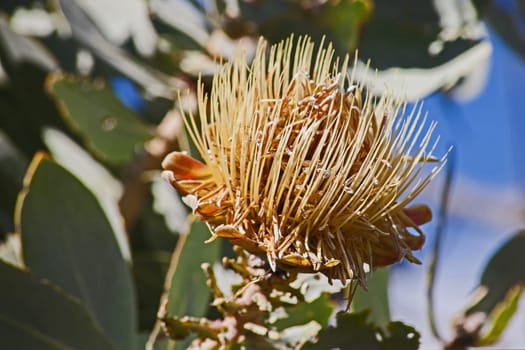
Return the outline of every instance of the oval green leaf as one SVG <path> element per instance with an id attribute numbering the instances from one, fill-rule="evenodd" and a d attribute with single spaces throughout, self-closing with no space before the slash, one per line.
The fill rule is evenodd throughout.
<path id="1" fill-rule="evenodd" d="M 522 253 L 525 251 L 525 231 L 520 231 L 499 248 L 497 252 L 491 257 L 484 270 L 481 278 L 480 285 L 486 288 L 486 294 L 474 305 L 467 310 L 467 314 L 479 311 L 490 314 L 499 302 L 505 300 L 508 291 L 516 285 L 525 283 L 525 270 L 520 267 L 525 266 L 525 254 Z"/>
<path id="2" fill-rule="evenodd" d="M 373 272 L 368 280 L 368 290 L 366 291 L 361 288 L 358 288 L 352 300 L 352 309 L 357 312 L 365 310 L 370 310 L 370 321 L 379 326 L 386 326 L 390 321 L 390 311 L 388 295 L 388 269 L 384 268 L 379 268 Z"/>
<path id="3" fill-rule="evenodd" d="M 40 349 L 44 350 L 81 349 L 91 349 L 110 350 L 114 348 L 110 343 L 84 306 L 76 299 L 47 283 L 37 281 L 28 273 L 18 269 L 0 260 L 0 279 L 4 287 L 0 289 L 0 336 L 2 348 L 9 349 Z"/>
<path id="4" fill-rule="evenodd" d="M 33 160 L 26 175 L 24 191 L 17 204 L 16 220 L 22 238 L 23 256 L 26 264 L 32 271 L 36 277 L 48 279 L 82 301 L 108 336 L 119 349 L 133 349 L 137 318 L 134 291 L 129 267 L 124 260 L 107 217 L 95 197 L 77 178 L 53 161 L 39 154 Z"/>
<path id="5" fill-rule="evenodd" d="M 167 317 L 178 317 L 187 316 L 200 317 L 205 316 L 208 309 L 211 293 L 210 289 L 206 285 L 206 277 L 201 267 L 203 263 L 207 262 L 212 264 L 220 259 L 221 247 L 220 241 L 216 241 L 209 243 L 204 242 L 210 238 L 210 232 L 208 226 L 199 219 L 195 219 L 188 234 L 180 237 L 176 249 L 171 268 L 174 272 L 171 278 L 168 297 L 167 310 Z"/>
<path id="6" fill-rule="evenodd" d="M 138 115 L 121 103 L 113 93 L 110 88 L 101 82 L 93 82 L 65 76 L 61 74 L 54 74 L 47 80 L 47 88 L 57 101 L 62 117 L 79 135 L 88 147 L 98 158 L 111 164 L 123 164 L 132 160 L 139 148 L 152 137 L 152 133 L 140 120 Z"/>
<path id="7" fill-rule="evenodd" d="M 518 284 L 509 290 L 504 300 L 503 300 L 497 305 L 489 316 L 490 327 L 488 329 L 477 342 L 476 345 L 481 346 L 491 345 L 499 339 L 509 322 L 518 309 L 518 303 L 524 289 L 524 284 Z"/>

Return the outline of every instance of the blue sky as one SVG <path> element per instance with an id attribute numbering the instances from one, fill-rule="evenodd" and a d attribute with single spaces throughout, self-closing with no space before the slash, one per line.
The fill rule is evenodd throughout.
<path id="1" fill-rule="evenodd" d="M 467 305 L 469 294 L 474 290 L 488 258 L 517 230 L 525 226 L 525 207 L 522 199 L 525 188 L 525 93 L 525 65 L 523 59 L 513 52 L 492 30 L 489 37 L 493 45 L 489 76 L 484 90 L 475 98 L 467 102 L 459 102 L 442 93 L 436 93 L 425 99 L 425 109 L 431 118 L 439 121 L 438 132 L 442 135 L 441 154 L 452 143 L 455 147 L 456 164 L 451 196 L 451 208 L 443 236 L 440 264 L 436 285 L 436 309 L 439 329 L 450 340 L 453 317 Z M 426 315 L 426 277 L 429 253 L 434 239 L 435 221 L 423 227 L 429 240 L 423 251 L 419 255 L 423 261 L 422 267 L 404 263 L 393 268 L 391 276 L 391 304 L 393 317 L 414 325 L 422 333 L 423 349 L 440 349 L 439 345 L 431 336 Z M 506 331 L 499 347 L 525 347 L 525 308 L 523 303 Z M 443 172 L 420 201 L 430 200 L 435 213 L 439 200 L 439 192 L 443 183 Z"/>
<path id="2" fill-rule="evenodd" d="M 493 45 L 493 52 L 488 80 L 482 93 L 469 102 L 457 102 L 441 93 L 434 94 L 425 99 L 425 106 L 432 118 L 439 120 L 441 133 L 444 138 L 444 144 L 451 143 L 455 145 L 457 156 L 457 171 L 465 176 L 484 182 L 493 184 L 518 183 L 524 183 L 525 165 L 520 164 L 524 161 L 520 150 L 525 144 L 522 134 L 525 129 L 525 121 L 523 113 L 525 105 L 525 65 L 522 59 L 513 52 L 494 32 L 490 32 L 490 39 Z"/>

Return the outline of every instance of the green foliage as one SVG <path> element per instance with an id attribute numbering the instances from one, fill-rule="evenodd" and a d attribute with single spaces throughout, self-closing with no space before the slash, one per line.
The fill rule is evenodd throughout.
<path id="1" fill-rule="evenodd" d="M 464 312 L 455 325 L 456 335 L 451 344 L 461 344 L 465 346 L 479 346 L 490 345 L 498 341 L 506 327 L 517 310 L 519 300 L 523 292 L 525 281 L 525 272 L 519 267 L 525 265 L 525 258 L 523 254 L 525 247 L 525 231 L 519 231 L 500 247 L 489 260 L 483 272 L 479 286 L 472 296 L 474 301 Z"/>
<path id="2" fill-rule="evenodd" d="M 290 288 L 278 274 L 267 280 L 264 268 L 255 280 L 244 276 L 242 284 L 223 271 L 213 273 L 212 267 L 224 253 L 219 242 L 203 243 L 211 237 L 207 225 L 195 219 L 188 233 L 177 231 L 165 221 L 172 216 L 186 217 L 188 211 L 173 204 L 158 210 L 152 197 L 150 183 L 159 179 L 160 160 L 170 151 L 191 149 L 179 126 L 167 125 L 167 114 L 179 92 L 190 90 L 181 101 L 184 109 L 193 105 L 197 74 L 212 74 L 218 61 L 231 59 L 236 44 L 242 43 L 250 55 L 251 44 L 261 35 L 273 43 L 294 34 L 309 34 L 316 40 L 332 41 L 341 56 L 359 49 L 361 59 L 372 58 L 372 68 L 424 68 L 420 73 L 439 73 L 438 83 L 422 74 L 415 87 L 427 94 L 468 75 L 477 64 L 461 64 L 469 70 L 451 68 L 450 62 L 472 63 L 462 54 L 484 43 L 481 37 L 462 36 L 470 29 L 465 10 L 456 9 L 463 21 L 450 38 L 444 39 L 439 35 L 449 29 L 435 5 L 414 0 L 354 0 L 326 1 L 306 0 L 216 1 L 214 6 L 200 6 L 197 1 L 134 0 L 135 17 L 117 11 L 102 19 L 112 9 L 91 7 L 80 1 L 6 1 L 0 5 L 0 230 L 0 244 L 10 232 L 10 245 L 0 245 L 0 253 L 26 266 L 19 269 L 0 261 L 0 348 L 13 349 L 141 349 L 158 313 L 173 330 L 213 337 L 225 330 L 213 322 L 201 324 L 204 317 L 234 316 L 237 307 L 247 313 L 236 319 L 253 322 L 244 330 L 251 348 L 301 349 L 306 342 L 317 335 L 318 343 L 305 345 L 306 349 L 352 348 L 361 349 L 417 349 L 420 335 L 410 326 L 390 321 L 387 269 L 379 269 L 370 278 L 368 292 L 357 290 L 350 314 L 338 313 L 336 327 L 329 326 L 341 286 L 330 286 L 315 276 Z M 487 293 L 465 312 L 465 322 L 481 311 L 486 318 L 470 337 L 468 345 L 491 344 L 498 340 L 516 311 L 525 278 L 523 273 L 525 236 L 521 231 L 499 250 L 488 263 L 479 284 Z M 510 14 L 497 12 L 490 2 L 475 1 L 484 16 L 520 54 L 524 52 Z M 23 7 L 52 18 L 50 34 L 26 32 L 15 27 L 14 14 Z M 107 82 L 116 76 L 123 76 L 134 82 L 145 108 L 139 111 L 126 107 Z M 278 310 L 262 310 L 252 299 L 246 305 L 234 298 L 246 292 L 240 286 L 256 288 L 258 297 L 275 289 L 281 296 L 268 302 Z M 83 156 L 76 141 L 96 158 L 91 161 L 112 176 L 111 194 L 106 193 L 105 180 L 97 181 L 78 158 Z M 45 139 L 49 129 L 60 131 L 75 147 Z M 125 38 L 116 40 L 105 25 L 108 17 L 119 24 Z M 173 342 L 157 334 L 156 342 L 146 344 L 156 349 L 172 349 Z M 213 288 L 213 279 L 229 282 L 230 296 Z M 93 68 L 82 68 L 77 62 L 79 52 L 93 59 Z M 228 260 L 228 268 L 242 276 L 242 264 Z M 132 31 L 138 25 L 149 30 L 152 37 L 144 39 L 144 30 Z M 435 54 L 429 53 L 429 44 L 442 44 Z M 23 260 L 14 247 L 20 237 Z M 146 39 L 152 43 L 150 53 L 141 46 Z M 452 77 L 450 81 L 441 80 L 442 74 Z M 157 148 L 144 148 L 148 141 Z M 178 247 L 168 261 L 176 241 Z M 41 152 L 51 151 L 55 159 Z M 176 342 L 179 348 L 190 343 Z M 209 268 L 203 274 L 202 263 Z M 271 338 L 278 332 L 280 340 Z"/>
<path id="3" fill-rule="evenodd" d="M 327 326 L 330 318 L 335 308 L 335 304 L 331 299 L 329 293 L 323 293 L 321 296 L 310 303 L 306 302 L 301 302 L 290 306 L 286 308 L 287 317 L 277 320 L 274 325 L 277 328 L 281 330 L 306 323 L 308 321 L 315 321 L 323 327 Z"/>
<path id="4" fill-rule="evenodd" d="M 416 0 L 395 1 L 383 0 L 375 0 L 376 10 L 372 19 L 366 26 L 365 32 L 361 39 L 359 47 L 360 55 L 370 58 L 373 66 L 382 69 L 393 67 L 406 68 L 410 67 L 425 68 L 432 68 L 445 63 L 456 57 L 470 48 L 480 41 L 479 39 L 467 38 L 459 36 L 447 42 L 443 42 L 442 50 L 434 54 L 428 49 L 432 43 L 439 41 L 439 35 L 447 21 L 440 21 L 440 16 L 432 2 L 423 2 Z M 460 13 L 465 10 L 455 9 Z"/>
<path id="5" fill-rule="evenodd" d="M 486 294 L 475 304 L 470 307 L 466 312 L 469 313 L 480 311 L 487 313 L 491 312 L 501 300 L 505 300 L 507 292 L 516 285 L 525 283 L 525 270 L 515 267 L 520 266 L 525 266 L 525 256 L 523 253 L 525 250 L 525 231 L 519 231 L 499 248 L 489 260 L 484 270 L 480 280 L 480 286 L 486 287 Z"/>
<path id="6" fill-rule="evenodd" d="M 388 324 L 386 331 L 368 322 L 369 311 L 362 311 L 364 312 L 348 313 L 341 312 L 337 314 L 337 325 L 323 330 L 319 333 L 318 340 L 315 344 L 309 344 L 303 348 L 306 350 L 323 349 L 331 349 L 335 348 L 344 349 L 391 350 L 400 349 L 407 350 L 419 348 L 419 334 L 415 329 L 400 322 L 392 322 Z"/>
<path id="7" fill-rule="evenodd" d="M 523 284 L 519 284 L 510 289 L 504 299 L 499 302 L 489 316 L 490 327 L 475 344 L 481 346 L 490 345 L 494 343 L 499 339 L 506 327 L 518 308 L 518 302 L 523 292 Z"/>
<path id="8" fill-rule="evenodd" d="M 223 258 L 223 267 L 204 264 L 203 268 L 207 277 L 207 284 L 213 295 L 211 304 L 216 308 L 219 316 L 210 317 L 174 316 L 162 316 L 162 321 L 169 336 L 180 344 L 185 344 L 188 349 L 201 349 L 206 346 L 220 348 L 278 349 L 283 350 L 299 349 L 318 333 L 321 328 L 326 326 L 336 306 L 327 293 L 321 292 L 321 295 L 310 302 L 305 301 L 301 292 L 308 284 L 308 279 L 297 279 L 297 274 L 277 273 L 268 273 L 265 261 L 250 255 L 237 246 L 236 249 L 237 258 Z M 193 341 L 189 344 L 189 335 L 194 335 Z M 324 291 L 330 289 L 325 284 Z M 318 285 L 317 290 L 323 290 Z"/>
<path id="9" fill-rule="evenodd" d="M 17 220 L 22 239 L 24 261 L 36 277 L 47 279 L 83 302 L 108 336 L 119 349 L 132 349 L 135 345 L 134 335 L 137 320 L 134 289 L 129 268 L 123 258 L 112 229 L 106 216 L 93 194 L 72 175 L 50 159 L 37 155 L 29 168 L 24 191 L 18 204 Z"/>
<path id="10" fill-rule="evenodd" d="M 22 181 L 25 171 L 27 165 L 27 161 L 24 156 L 13 144 L 0 129 L 0 191 L 3 195 L 0 195 L 0 211 L 4 212 L 9 212 L 14 208 L 18 194 L 18 193 L 22 187 Z M 3 227 L 0 223 L 0 238 L 1 236 L 1 232 L 13 230 L 13 227 Z"/>
<path id="11" fill-rule="evenodd" d="M 3 71 L 0 75 L 1 79 L 9 79 L 9 84 L 0 84 L 0 128 L 28 160 L 32 157 L 33 153 L 44 148 L 40 137 L 40 132 L 43 125 L 62 127 L 62 123 L 52 100 L 45 93 L 43 87 L 47 74 L 57 68 L 57 63 L 54 57 L 38 43 L 13 31 L 9 26 L 5 18 L 0 18 L 0 60 Z"/>
<path id="12" fill-rule="evenodd" d="M 0 299 L 2 303 L 0 309 L 0 337 L 3 349 L 27 349 L 58 350 L 76 348 L 108 350 L 115 349 L 108 339 L 101 330 L 97 322 L 93 319 L 90 311 L 77 299 L 65 293 L 57 287 L 46 281 L 40 281 L 25 271 L 20 270 L 0 261 L 0 276 L 3 286 L 0 290 Z"/>
<path id="13" fill-rule="evenodd" d="M 292 33 L 299 35 L 308 35 L 318 41 L 325 37 L 328 41 L 333 42 L 339 55 L 343 55 L 355 49 L 358 41 L 359 30 L 371 15 L 372 3 L 368 0 L 345 0 L 336 2 L 316 3 L 310 3 L 299 1 L 283 1 L 274 0 L 261 2 L 241 2 L 241 12 L 245 20 L 256 24 L 258 32 L 274 43 L 278 42 L 286 38 Z M 242 16 L 227 29 L 239 31 L 239 21 L 243 20 Z M 249 27 L 248 23 L 243 27 Z"/>
<path id="14" fill-rule="evenodd" d="M 370 311 L 369 319 L 373 323 L 380 326 L 385 326 L 391 321 L 388 294 L 388 269 L 384 268 L 379 268 L 371 274 L 368 280 L 368 290 L 357 289 L 352 301 L 352 311 L 359 312 L 366 310 Z"/>
<path id="15" fill-rule="evenodd" d="M 48 81 L 47 86 L 59 103 L 61 114 L 66 121 L 80 136 L 85 141 L 86 145 L 97 157 L 110 164 L 125 164 L 133 159 L 140 145 L 152 137 L 151 131 L 140 121 L 140 117 L 120 102 L 113 93 L 111 89 L 102 82 L 93 82 L 60 75 L 53 75 Z"/>
<path id="16" fill-rule="evenodd" d="M 211 263 L 219 260 L 221 251 L 221 246 L 219 241 L 206 244 L 203 243 L 210 238 L 210 233 L 206 224 L 199 219 L 195 219 L 189 233 L 180 237 L 174 256 L 171 267 L 174 271 L 170 279 L 167 306 L 165 312 L 167 317 L 182 316 L 187 315 L 197 317 L 204 316 L 209 306 L 211 291 L 202 287 L 206 285 L 206 277 L 202 270 L 201 265 L 206 262 Z"/>

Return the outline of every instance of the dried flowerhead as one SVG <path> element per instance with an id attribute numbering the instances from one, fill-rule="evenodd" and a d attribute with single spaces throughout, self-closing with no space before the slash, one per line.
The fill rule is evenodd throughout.
<path id="1" fill-rule="evenodd" d="M 179 152 L 172 152 L 163 162 L 164 176 L 185 198 L 196 214 L 209 224 L 213 237 L 224 237 L 254 254 L 266 257 L 272 269 L 305 272 L 321 271 L 330 278 L 344 280 L 353 278 L 365 284 L 365 268 L 388 265 L 405 258 L 417 263 L 411 252 L 422 247 L 425 237 L 418 226 L 431 218 L 430 208 L 421 205 L 407 208 L 407 204 L 426 186 L 445 162 L 442 158 L 424 177 L 421 173 L 425 162 L 431 159 L 436 143 L 431 137 L 435 125 L 420 117 L 420 107 L 406 115 L 404 102 L 394 96 L 384 96 L 377 101 L 368 95 L 362 96 L 362 89 L 347 77 L 347 59 L 342 63 L 335 59 L 332 47 L 320 45 L 314 58 L 314 45 L 309 38 L 301 38 L 295 43 L 292 38 L 268 50 L 265 42 L 261 40 L 251 66 L 242 56 L 224 66 L 214 77 L 211 93 L 207 96 L 200 85 L 198 92 L 199 122 L 190 114 L 185 119 L 187 128 L 200 153 L 204 163 Z"/>

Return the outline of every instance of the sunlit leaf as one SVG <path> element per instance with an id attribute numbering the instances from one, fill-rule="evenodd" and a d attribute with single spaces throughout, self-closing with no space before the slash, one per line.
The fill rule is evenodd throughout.
<path id="1" fill-rule="evenodd" d="M 164 22 L 181 32 L 186 34 L 192 39 L 203 47 L 205 47 L 209 39 L 209 34 L 207 28 L 209 24 L 205 15 L 194 6 L 191 2 L 187 1 L 169 0 L 165 1 L 155 0 L 151 0 L 150 3 L 151 9 L 155 15 L 159 17 Z"/>
<path id="2" fill-rule="evenodd" d="M 55 350 L 76 349 L 89 349 L 110 350 L 114 348 L 106 338 L 86 308 L 76 299 L 47 283 L 39 282 L 28 273 L 0 261 L 0 278 L 3 286 L 0 290 L 0 338 L 4 349 L 51 349 Z"/>
<path id="3" fill-rule="evenodd" d="M 123 186 L 112 174 L 76 143 L 64 133 L 59 130 L 52 128 L 44 128 L 43 133 L 43 140 L 51 152 L 54 158 L 57 162 L 81 181 L 97 198 L 107 216 L 124 258 L 126 261 L 131 262 L 131 256 L 129 244 L 122 217 L 119 211 L 118 202 L 122 195 L 123 191 Z"/>
<path id="4" fill-rule="evenodd" d="M 486 77 L 486 71 L 489 67 L 489 61 L 492 51 L 492 45 L 487 41 L 481 41 L 449 60 L 435 67 L 427 68 L 409 67 L 405 68 L 393 67 L 372 73 L 365 63 L 359 61 L 356 67 L 355 76 L 357 80 L 366 83 L 373 94 L 379 96 L 389 91 L 401 92 L 408 102 L 414 102 L 419 100 L 444 87 L 449 88 L 458 83 L 462 77 L 467 79 L 471 76 L 479 74 Z M 481 91 L 487 79 L 481 78 L 476 85 L 466 90 L 454 92 L 458 98 L 468 99 L 473 96 L 476 91 Z M 372 69 L 378 68 L 372 58 Z M 361 58 L 366 58 L 366 55 L 360 55 Z"/>
<path id="5" fill-rule="evenodd" d="M 345 54 L 354 50 L 357 46 L 359 38 L 361 26 L 368 20 L 372 13 L 372 9 L 373 5 L 371 0 L 344 0 L 333 3 L 333 5 L 325 6 L 319 15 L 318 24 L 321 28 L 327 28 L 332 35 L 336 45 L 340 50 L 340 54 Z"/>
<path id="6" fill-rule="evenodd" d="M 525 231 L 520 231 L 499 248 L 495 254 L 491 257 L 484 270 L 481 278 L 480 285 L 487 289 L 487 293 L 477 303 L 469 308 L 467 313 L 481 311 L 489 314 L 496 306 L 500 301 L 504 300 L 508 291 L 517 284 L 525 283 L 525 270 L 517 267 L 525 266 Z"/>
<path id="7" fill-rule="evenodd" d="M 281 340 L 288 344 L 292 345 L 294 349 L 297 348 L 302 349 L 307 342 L 312 339 L 318 334 L 322 327 L 316 321 L 311 321 L 303 325 L 297 326 L 292 326 L 282 330 L 281 335 Z"/>
<path id="8" fill-rule="evenodd" d="M 490 344 L 498 340 L 517 309 L 517 302 L 522 293 L 525 282 L 525 271 L 519 267 L 525 265 L 525 256 L 523 252 L 525 248 L 525 231 L 519 231 L 498 249 L 488 262 L 483 272 L 479 286 L 472 295 L 473 302 L 455 322 L 455 338 L 451 341 L 451 345 L 460 344 L 467 345 Z"/>
<path id="9" fill-rule="evenodd" d="M 180 236 L 175 250 L 167 276 L 165 287 L 168 291 L 167 295 L 163 299 L 160 314 L 164 321 L 175 320 L 182 316 L 203 317 L 208 310 L 210 301 L 211 291 L 206 284 L 206 276 L 202 270 L 201 265 L 206 262 L 211 263 L 218 261 L 221 251 L 221 246 L 220 241 L 215 241 L 207 244 L 204 242 L 210 238 L 210 233 L 209 229 L 205 223 L 195 217 L 189 233 Z M 175 344 L 177 349 L 183 349 L 183 343 L 179 342 Z M 158 332 L 158 328 L 153 333 L 153 337 L 157 340 Z M 165 326 L 170 326 L 166 322 Z M 173 345 L 173 341 L 169 342 Z"/>
<path id="10" fill-rule="evenodd" d="M 133 274 L 138 301 L 139 325 L 139 329 L 143 331 L 150 331 L 157 320 L 157 313 L 159 309 L 159 302 L 163 292 L 163 282 L 169 266 L 170 258 L 170 252 L 158 250 L 147 250 L 141 247 L 134 252 L 133 257 Z"/>
<path id="11" fill-rule="evenodd" d="M 59 68 L 55 58 L 51 54 L 35 41 L 20 35 L 12 31 L 9 27 L 4 18 L 0 18 L 0 43 L 7 49 L 5 53 L 9 56 L 9 60 L 15 63 L 31 63 L 41 68 L 46 71 L 53 71 Z"/>
<path id="12" fill-rule="evenodd" d="M 153 197 L 153 207 L 156 212 L 162 215 L 168 228 L 173 232 L 187 232 L 189 228 L 188 215 L 187 208 L 183 205 L 179 195 L 163 178 L 158 177 L 153 179 L 151 189 Z"/>
<path id="13" fill-rule="evenodd" d="M 0 60 L 1 64 L 0 75 L 0 128 L 27 159 L 31 158 L 35 151 L 43 149 L 43 145 L 40 138 L 40 130 L 43 125 L 62 127 L 64 123 L 58 115 L 55 105 L 49 96 L 43 93 L 43 83 L 47 74 L 51 71 L 58 69 L 58 64 L 54 56 L 37 41 L 21 35 L 12 31 L 4 17 L 0 17 Z"/>
<path id="14" fill-rule="evenodd" d="M 210 231 L 205 223 L 195 218 L 189 234 L 180 237 L 176 249 L 176 257 L 171 268 L 175 268 L 173 276 L 171 280 L 168 297 L 167 316 L 174 317 L 180 317 L 186 315 L 196 317 L 201 317 L 205 315 L 209 305 L 209 300 L 211 291 L 206 287 L 206 277 L 201 268 L 201 264 L 205 262 L 213 263 L 219 259 L 221 248 L 220 241 L 209 243 L 204 243 L 210 236 Z"/>
<path id="15" fill-rule="evenodd" d="M 137 349 L 140 350 L 148 349 L 149 350 L 166 350 L 170 349 L 169 340 L 170 339 L 160 339 L 150 348 L 147 346 L 150 335 L 147 333 L 140 333 L 139 335 L 139 339 Z"/>
<path id="16" fill-rule="evenodd" d="M 365 24 L 359 43 L 359 56 L 365 62 L 370 59 L 372 69 L 379 69 L 377 80 L 370 74 L 368 84 L 376 95 L 383 94 L 387 83 L 389 90 L 402 91 L 408 101 L 416 101 L 442 88 L 449 89 L 462 79 L 473 74 L 482 77 L 489 68 L 488 64 L 491 52 L 491 43 L 483 38 L 483 32 L 475 10 L 470 1 L 465 1 L 460 5 L 456 2 L 422 2 L 415 0 L 375 0 L 374 5 L 374 12 L 371 20 Z M 479 78 L 474 85 L 474 80 L 470 81 L 470 93 L 463 89 L 462 96 L 466 98 L 481 90 L 487 79 Z M 357 77 L 362 80 L 364 76 L 365 64 L 359 66 Z"/>
<path id="17" fill-rule="evenodd" d="M 138 149 L 148 140 L 152 137 L 151 131 L 143 124 L 135 113 L 126 107 L 118 100 L 109 87 L 101 82 L 94 82 L 78 79 L 57 74 L 48 79 L 48 89 L 56 99 L 62 114 L 66 121 L 81 137 L 91 151 L 102 160 L 112 164 L 122 164 L 130 161 L 135 155 Z"/>
<path id="18" fill-rule="evenodd" d="M 179 236 L 178 232 L 186 233 L 189 228 L 190 222 L 186 226 L 186 231 L 172 231 L 166 224 L 166 218 L 155 211 L 155 195 L 147 195 L 144 200 L 141 212 L 129 233 L 132 245 L 133 261 L 133 272 L 137 294 L 139 310 L 139 322 L 140 330 L 151 330 L 157 319 L 157 315 L 162 294 L 168 289 L 163 286 L 170 265 L 172 254 Z M 169 192 L 166 196 L 173 195 L 172 189 L 168 188 Z M 186 216 L 181 219 L 187 221 Z M 177 219 L 177 217 L 169 219 Z"/>
<path id="19" fill-rule="evenodd" d="M 373 272 L 373 273 L 368 280 L 368 290 L 366 291 L 361 288 L 358 288 L 352 300 L 352 310 L 359 312 L 365 310 L 370 310 L 370 321 L 375 324 L 381 326 L 386 326 L 390 320 L 390 311 L 388 295 L 388 269 L 384 268 L 380 268 Z"/>
<path id="20" fill-rule="evenodd" d="M 393 67 L 409 68 L 431 68 L 443 64 L 476 44 L 479 40 L 469 39 L 464 39 L 458 36 L 455 40 L 445 43 L 441 50 L 431 50 L 430 45 L 438 39 L 440 33 L 449 22 L 455 20 L 448 17 L 449 21 L 440 19 L 440 13 L 438 7 L 432 2 L 422 2 L 415 0 L 375 0 L 374 16 L 365 26 L 359 47 L 360 56 L 370 58 L 374 67 L 381 69 Z M 456 15 L 461 16 L 460 9 L 456 7 Z M 460 22 L 456 25 L 460 28 L 466 23 Z"/>
<path id="21" fill-rule="evenodd" d="M 21 242 L 19 234 L 12 233 L 7 235 L 6 236 L 4 241 L 0 245 L 0 259 L 12 265 L 21 268 L 25 266 L 22 260 L 21 251 Z"/>
<path id="22" fill-rule="evenodd" d="M 75 1 L 60 0 L 59 3 L 71 29 L 73 37 L 81 44 L 88 48 L 99 58 L 107 64 L 128 77 L 143 87 L 151 94 L 155 96 L 174 97 L 176 88 L 182 83 L 176 79 L 162 73 L 144 64 L 139 63 L 131 57 L 128 53 L 109 42 L 95 26 L 82 7 Z"/>
<path id="23" fill-rule="evenodd" d="M 81 181 L 96 197 L 107 216 L 124 258 L 126 261 L 131 262 L 131 256 L 129 244 L 123 220 L 119 210 L 118 204 L 123 192 L 123 186 L 110 172 L 99 163 L 87 152 L 64 133 L 59 130 L 52 128 L 44 128 L 42 137 L 46 145 L 57 162 Z"/>
<path id="24" fill-rule="evenodd" d="M 260 33 L 271 42 L 275 43 L 286 38 L 291 34 L 302 35 L 306 34 L 319 41 L 324 37 L 333 44 L 338 54 L 343 55 L 356 48 L 361 26 L 370 16 L 372 8 L 371 0 L 347 0 L 321 3 L 308 6 L 307 2 L 293 1 L 280 1 L 274 0 L 261 3 L 253 2 L 241 2 L 241 13 L 252 21 L 258 24 Z"/>
<path id="25" fill-rule="evenodd" d="M 277 329 L 282 329 L 307 323 L 307 321 L 315 321 L 324 327 L 328 324 L 329 319 L 335 308 L 335 303 L 330 298 L 329 294 L 323 293 L 319 298 L 310 303 L 305 302 L 301 302 L 285 309 L 288 316 L 277 321 L 274 325 Z"/>
<path id="26" fill-rule="evenodd" d="M 17 223 L 22 236 L 23 256 L 26 264 L 38 278 L 45 278 L 59 286 L 69 293 L 83 301 L 92 315 L 97 320 L 104 331 L 119 349 L 131 349 L 134 345 L 134 334 L 136 327 L 135 295 L 129 267 L 124 260 L 106 215 L 94 196 L 81 182 L 59 165 L 41 154 L 37 154 L 33 160 L 26 175 L 24 191 L 17 204 Z"/>
<path id="27" fill-rule="evenodd" d="M 105 37 L 110 39 L 114 43 L 119 46 L 124 44 L 126 40 L 132 38 L 136 48 L 143 55 L 149 56 L 154 53 L 157 37 L 149 16 L 147 4 L 144 0 L 114 0 L 109 3 L 103 0 L 93 0 L 89 1 L 78 1 L 79 4 L 96 24 Z M 126 16 L 121 15 L 124 8 L 126 12 Z"/>
<path id="28" fill-rule="evenodd" d="M 502 334 L 512 317 L 518 309 L 518 302 L 524 290 L 524 285 L 520 284 L 510 289 L 505 298 L 505 299 L 500 302 L 489 316 L 490 327 L 479 339 L 476 344 L 482 346 L 492 344 L 498 340 Z"/>

